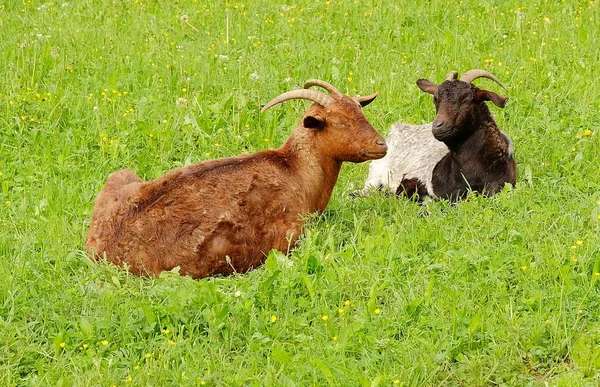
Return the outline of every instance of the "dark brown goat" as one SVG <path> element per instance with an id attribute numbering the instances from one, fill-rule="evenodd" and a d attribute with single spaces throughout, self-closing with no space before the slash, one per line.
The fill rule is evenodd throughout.
<path id="1" fill-rule="evenodd" d="M 144 182 L 128 168 L 111 174 L 96 200 L 86 246 L 88 253 L 97 258 L 104 256 L 117 265 L 127 265 L 131 272 L 138 275 L 156 274 L 179 266 L 181 274 L 199 278 L 247 271 L 262 264 L 270 249 L 287 252 L 296 242 L 302 231 L 304 215 L 324 210 L 328 203 L 343 161 L 360 162 L 383 157 L 387 150 L 383 137 L 377 133 L 362 113 L 361 107 L 370 103 L 378 94 L 352 98 L 344 95 L 325 81 L 312 80 L 305 83 L 305 89 L 284 93 L 265 106 L 263 111 L 276 104 L 291 99 L 308 99 L 314 101 L 290 137 L 280 148 L 247 155 L 208 161 L 173 170 L 153 181 Z M 311 86 L 321 86 L 330 92 L 331 96 L 315 90 L 304 90 Z"/>
<path id="2" fill-rule="evenodd" d="M 415 197 L 420 201 L 428 197 L 443 198 L 455 201 L 462 199 L 470 191 L 491 195 L 501 190 L 505 183 L 516 184 L 516 163 L 513 157 L 513 146 L 511 140 L 499 130 L 486 103 L 490 101 L 500 108 L 505 106 L 507 98 L 490 91 L 481 89 L 472 84 L 473 80 L 482 77 L 493 80 L 505 88 L 495 76 L 484 70 L 469 70 L 458 81 L 456 71 L 449 73 L 444 82 L 438 85 L 424 79 L 418 79 L 417 84 L 420 89 L 433 95 L 436 113 L 433 123 L 418 126 L 404 123 L 393 124 L 386 140 L 389 150 L 384 158 L 372 162 L 364 189 L 357 191 L 352 195 L 368 195 L 372 188 L 385 188 L 397 193 Z"/>

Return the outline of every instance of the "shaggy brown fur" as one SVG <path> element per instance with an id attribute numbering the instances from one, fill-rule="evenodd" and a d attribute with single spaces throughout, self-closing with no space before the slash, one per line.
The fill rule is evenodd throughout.
<path id="1" fill-rule="evenodd" d="M 284 145 L 274 150 L 266 150 L 253 154 L 208 161 L 173 170 L 153 181 L 144 182 L 130 170 L 126 169 L 111 174 L 96 200 L 86 246 L 87 252 L 97 258 L 106 257 L 117 265 L 127 265 L 131 272 L 139 275 L 156 274 L 179 266 L 181 274 L 198 278 L 246 271 L 261 265 L 270 249 L 287 252 L 296 242 L 302 231 L 302 218 L 308 214 L 322 211 L 328 203 L 343 161 L 360 162 L 383 157 L 387 149 L 384 141 L 367 120 L 359 108 L 371 102 L 374 97 L 367 101 L 355 99 L 343 95 L 334 97 L 334 102 L 325 107 L 315 103 L 310 107 L 300 123 Z"/>

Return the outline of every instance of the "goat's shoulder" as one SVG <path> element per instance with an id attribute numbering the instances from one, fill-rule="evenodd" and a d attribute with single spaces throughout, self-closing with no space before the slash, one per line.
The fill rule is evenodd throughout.
<path id="1" fill-rule="evenodd" d="M 514 146 L 510 138 L 500 131 L 496 126 L 486 131 L 484 135 L 483 144 L 478 146 L 480 149 L 479 159 L 481 164 L 486 166 L 486 169 L 492 169 L 496 168 L 503 169 L 503 166 L 513 160 Z"/>

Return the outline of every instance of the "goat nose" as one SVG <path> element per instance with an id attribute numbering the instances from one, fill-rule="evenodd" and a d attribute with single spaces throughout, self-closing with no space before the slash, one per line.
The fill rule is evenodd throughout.
<path id="1" fill-rule="evenodd" d="M 386 144 L 385 140 L 381 139 L 382 140 L 377 140 L 376 143 L 378 145 L 386 145 Z"/>
<path id="2" fill-rule="evenodd" d="M 444 121 L 442 120 L 437 119 L 433 121 L 432 126 L 435 129 L 439 129 L 444 125 Z"/>

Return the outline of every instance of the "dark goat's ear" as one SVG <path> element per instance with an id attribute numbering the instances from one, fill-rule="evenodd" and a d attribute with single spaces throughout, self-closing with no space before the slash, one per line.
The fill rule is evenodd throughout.
<path id="1" fill-rule="evenodd" d="M 419 88 L 423 91 L 430 94 L 434 94 L 438 89 L 438 85 L 437 85 L 430 81 L 426 79 L 418 79 L 416 83 Z"/>
<path id="2" fill-rule="evenodd" d="M 490 101 L 500 108 L 504 108 L 508 99 L 508 97 L 503 96 L 491 91 L 483 90 L 479 89 L 481 90 L 477 90 L 475 97 L 476 102 Z"/>
<path id="3" fill-rule="evenodd" d="M 305 117 L 304 116 L 303 125 L 306 128 L 315 129 L 319 130 L 324 128 L 325 126 L 325 118 L 321 116 L 317 115 L 313 116 L 310 115 Z"/>
<path id="4" fill-rule="evenodd" d="M 368 96 L 354 97 L 354 100 L 358 102 L 361 106 L 362 107 L 364 107 L 371 103 L 378 95 L 379 93 L 377 92 Z"/>

